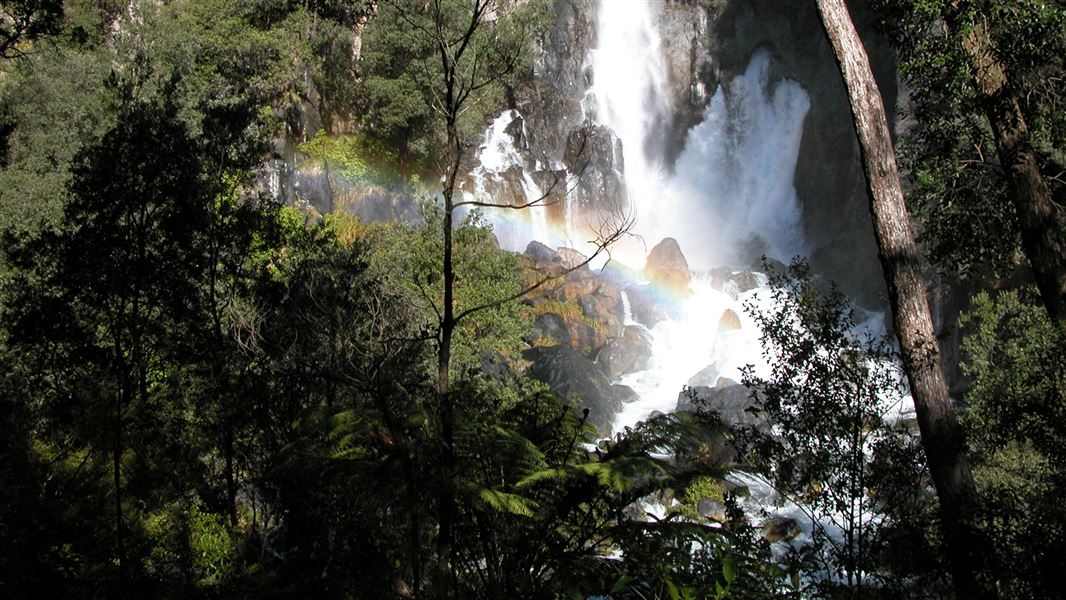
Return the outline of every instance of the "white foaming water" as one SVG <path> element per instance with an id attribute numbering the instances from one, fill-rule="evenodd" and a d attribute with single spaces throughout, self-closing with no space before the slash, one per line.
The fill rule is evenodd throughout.
<path id="1" fill-rule="evenodd" d="M 784 261 L 802 252 L 801 208 L 793 183 L 802 137 L 804 120 L 811 104 L 806 93 L 796 82 L 784 80 L 771 84 L 769 78 L 771 58 L 767 51 L 759 51 L 753 56 L 745 73 L 733 79 L 727 89 L 719 88 L 706 108 L 703 121 L 689 132 L 684 149 L 675 166 L 675 175 L 669 182 L 671 196 L 676 202 L 666 214 L 675 217 L 667 225 L 684 237 L 691 236 L 704 242 L 693 249 L 691 257 L 697 261 L 714 260 L 727 263 L 737 258 L 735 253 L 757 237 L 764 245 L 759 251 Z"/>
<path id="2" fill-rule="evenodd" d="M 677 238 L 690 263 L 704 268 L 734 262 L 743 245 L 757 235 L 764 243 L 758 251 L 785 260 L 802 249 L 799 202 L 792 183 L 809 100 L 802 88 L 792 81 L 769 82 L 770 54 L 755 53 L 746 72 L 716 91 L 704 114 L 703 122 L 691 130 L 671 176 L 667 176 L 662 163 L 665 152 L 661 131 L 670 110 L 666 67 L 658 26 L 660 3 L 631 0 L 601 1 L 597 15 L 598 45 L 589 55 L 594 83 L 586 99 L 586 112 L 613 131 L 622 143 L 627 196 L 636 216 L 635 231 L 652 244 L 666 236 Z M 659 323 L 651 332 L 653 341 L 652 364 L 648 370 L 627 376 L 620 382 L 633 388 L 642 399 L 623 408 L 613 424 L 616 433 L 657 411 L 670 412 L 675 408 L 679 392 L 694 374 L 713 364 L 718 375 L 740 381 L 740 368 L 747 364 L 762 364 L 757 329 L 744 312 L 742 303 L 702 282 L 693 282 L 693 295 L 683 301 L 675 318 Z M 741 330 L 718 334 L 718 322 L 726 308 L 741 316 Z"/>
<path id="3" fill-rule="evenodd" d="M 666 236 L 676 237 L 691 265 L 701 268 L 734 263 L 756 236 L 762 242 L 759 251 L 784 261 L 803 250 L 800 205 L 793 184 L 804 123 L 810 104 L 807 94 L 795 81 L 770 81 L 771 55 L 763 50 L 753 55 L 746 70 L 715 92 L 700 124 L 691 129 L 671 175 L 666 172 L 663 128 L 672 110 L 658 23 L 663 4 L 641 0 L 601 0 L 597 13 L 597 46 L 588 53 L 594 79 L 581 104 L 586 116 L 609 128 L 621 142 L 623 156 L 612 164 L 623 165 L 628 200 L 636 216 L 635 231 L 651 244 Z M 674 316 L 652 328 L 652 364 L 648 370 L 623 377 L 621 382 L 633 388 L 642 399 L 626 406 L 614 421 L 615 432 L 635 424 L 653 411 L 672 412 L 679 393 L 692 376 L 711 365 L 716 375 L 740 381 L 740 369 L 750 363 L 763 370 L 757 328 L 744 312 L 743 302 L 764 287 L 744 295 L 738 300 L 698 279 L 692 283 L 693 294 L 679 304 Z M 500 184 L 518 168 L 522 198 L 502 199 L 512 204 L 534 201 L 543 193 L 530 175 L 537 165 L 527 165 L 507 130 L 520 115 L 511 109 L 499 116 L 487 131 L 478 155 L 481 164 L 472 175 L 475 189 L 467 194 L 482 201 L 493 201 L 486 184 Z M 553 246 L 576 246 L 572 193 L 565 196 L 564 222 L 558 231 L 549 227 L 545 206 L 524 210 L 487 210 L 502 246 L 520 251 L 531 238 Z M 742 320 L 740 330 L 719 332 L 719 320 L 730 309 Z M 627 325 L 634 325 L 627 295 L 623 295 Z M 645 254 L 643 249 L 630 261 L 639 262 Z"/>
<path id="4" fill-rule="evenodd" d="M 724 292 L 714 289 L 707 280 L 695 279 L 691 286 L 693 294 L 681 305 L 675 318 L 657 323 L 650 331 L 652 339 L 652 359 L 648 369 L 625 376 L 618 383 L 628 385 L 640 396 L 640 400 L 625 405 L 614 421 L 612 433 L 618 433 L 646 418 L 654 411 L 669 413 L 676 408 L 679 394 L 690 378 L 711 365 L 716 375 L 740 382 L 742 368 L 751 364 L 758 375 L 767 375 L 759 340 L 759 329 L 742 308 L 747 301 L 758 304 L 768 295 L 758 293 L 760 288 L 744 294 L 737 299 Z M 721 329 L 721 320 L 727 311 L 731 311 L 740 319 L 741 329 Z"/>
<path id="5" fill-rule="evenodd" d="M 663 147 L 660 138 L 664 117 L 670 113 L 669 95 L 666 78 L 667 71 L 657 24 L 657 3 L 640 0 L 611 0 L 601 2 L 597 14 L 597 47 L 589 52 L 589 60 L 593 70 L 593 85 L 585 100 L 593 104 L 585 109 L 597 122 L 609 127 L 622 142 L 625 181 L 630 205 L 635 209 L 638 229 L 648 231 L 657 212 L 651 202 L 661 188 Z"/>
<path id="6" fill-rule="evenodd" d="M 667 175 L 662 163 L 665 154 L 663 128 L 671 109 L 658 21 L 662 4 L 637 0 L 601 1 L 597 15 L 598 45 L 589 55 L 594 83 L 585 100 L 587 114 L 611 129 L 622 142 L 625 180 L 630 204 L 636 215 L 636 233 L 653 242 L 668 236 L 677 238 L 690 261 L 703 267 L 736 263 L 742 250 L 754 242 L 756 251 L 786 261 L 803 250 L 800 205 L 793 184 L 805 117 L 811 104 L 805 90 L 792 80 L 770 81 L 771 55 L 763 50 L 754 54 L 745 72 L 717 90 L 704 112 L 704 120 L 690 131 L 671 175 Z"/>

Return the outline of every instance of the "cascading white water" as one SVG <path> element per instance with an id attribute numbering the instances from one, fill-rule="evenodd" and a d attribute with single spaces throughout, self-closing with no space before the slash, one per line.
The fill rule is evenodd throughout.
<path id="1" fill-rule="evenodd" d="M 762 241 L 758 251 L 783 260 L 803 250 L 799 201 L 792 185 L 809 98 L 795 81 L 770 81 L 772 58 L 768 52 L 756 52 L 744 73 L 716 90 L 703 115 L 703 121 L 688 132 L 684 146 L 672 170 L 667 169 L 664 128 L 671 120 L 670 91 L 659 26 L 663 3 L 640 0 L 601 0 L 597 12 L 597 46 L 589 51 L 586 64 L 592 68 L 592 85 L 581 102 L 585 116 L 608 128 L 621 143 L 622 155 L 609 163 L 622 168 L 627 197 L 636 218 L 635 233 L 652 244 L 665 236 L 677 238 L 692 267 L 704 268 L 735 263 L 742 248 L 756 237 Z M 743 303 L 752 293 L 735 298 L 699 280 L 693 282 L 693 294 L 679 303 L 673 318 L 659 323 L 649 333 L 652 340 L 652 367 L 623 379 L 642 397 L 616 417 L 615 430 L 630 426 L 655 410 L 672 411 L 681 388 L 698 372 L 711 365 L 716 374 L 738 380 L 740 366 L 760 363 L 757 329 L 746 319 Z M 530 174 L 538 165 L 528 165 L 508 131 L 520 115 L 512 109 L 501 114 L 487 131 L 478 154 L 480 166 L 471 174 L 475 189 L 465 191 L 466 196 L 489 202 L 501 201 L 491 193 L 517 174 L 522 198 L 504 200 L 512 204 L 534 201 L 542 192 Z M 492 210 L 488 215 L 504 248 L 520 250 L 533 238 L 553 246 L 573 244 L 576 237 L 571 193 L 566 193 L 563 229 L 553 234 L 543 205 L 529 210 Z M 719 332 L 719 319 L 728 310 L 743 317 L 740 331 Z M 637 263 L 645 255 L 642 247 L 627 258 Z"/>
<path id="2" fill-rule="evenodd" d="M 636 232 L 653 243 L 667 236 L 677 239 L 690 264 L 700 268 L 747 263 L 754 252 L 785 260 L 804 252 L 800 203 L 793 184 L 806 116 L 811 104 L 801 85 L 789 80 L 771 81 L 772 56 L 766 50 L 754 53 L 745 71 L 716 90 L 703 115 L 703 121 L 688 132 L 684 146 L 672 170 L 665 169 L 662 128 L 670 111 L 658 22 L 661 3 L 638 0 L 601 0 L 597 15 L 598 47 L 589 53 L 594 82 L 585 113 L 610 128 L 622 143 L 627 196 L 636 215 Z M 644 419 L 654 411 L 671 412 L 677 407 L 679 392 L 699 372 L 702 382 L 711 383 L 721 376 L 739 382 L 743 366 L 751 365 L 757 377 L 769 376 L 758 328 L 745 310 L 745 303 L 764 313 L 773 310 L 764 276 L 756 275 L 759 285 L 742 294 L 713 289 L 707 278 L 697 276 L 690 284 L 691 295 L 676 302 L 672 316 L 647 331 L 651 339 L 651 360 L 647 370 L 623 376 L 619 382 L 638 392 L 639 400 L 625 405 L 612 424 L 616 434 Z M 793 543 L 808 544 L 816 524 L 799 506 L 781 500 L 764 479 L 731 475 L 752 490 L 743 507 L 750 515 L 780 514 L 795 519 L 803 532 Z M 626 327 L 645 327 L 634 319 L 629 293 L 621 294 Z M 912 404 L 906 399 L 890 410 L 885 418 L 898 419 L 913 413 Z M 834 535 L 833 515 L 818 517 L 818 527 Z M 666 509 L 647 498 L 644 508 L 659 517 Z M 861 328 L 876 330 L 878 320 L 875 316 Z M 870 365 L 874 368 L 889 368 L 893 365 Z"/>
<path id="3" fill-rule="evenodd" d="M 691 130 L 671 175 L 664 167 L 663 128 L 671 108 L 658 22 L 662 3 L 633 0 L 601 0 L 597 14 L 597 47 L 589 52 L 594 84 L 586 98 L 586 113 L 610 129 L 622 141 L 626 194 L 636 214 L 636 232 L 651 243 L 667 236 L 677 238 L 690 264 L 703 268 L 735 262 L 742 245 L 758 237 L 764 242 L 759 251 L 784 260 L 801 248 L 799 203 L 792 184 L 809 99 L 798 83 L 769 81 L 770 54 L 756 53 L 745 73 L 717 90 L 706 109 L 703 122 Z M 682 387 L 698 372 L 712 364 L 717 374 L 738 380 L 741 366 L 761 363 L 757 330 L 744 316 L 742 329 L 719 334 L 719 319 L 727 309 L 743 316 L 743 301 L 711 288 L 706 282 L 695 281 L 692 296 L 683 301 L 675 317 L 652 328 L 652 366 L 623 379 L 642 399 L 625 407 L 615 420 L 616 432 L 656 411 L 672 411 Z"/>
<path id="4" fill-rule="evenodd" d="M 800 204 L 793 183 L 805 118 L 810 106 L 807 94 L 797 83 L 787 80 L 772 83 L 769 78 L 771 58 L 767 51 L 758 51 L 751 59 L 745 73 L 733 79 L 727 88 L 717 90 L 705 111 L 703 121 L 689 132 L 684 149 L 677 161 L 669 195 L 676 200 L 675 208 L 665 213 L 676 217 L 666 225 L 683 237 L 688 233 L 706 241 L 691 254 L 696 261 L 716 259 L 725 263 L 736 259 L 735 252 L 756 239 L 762 240 L 759 251 L 784 261 L 803 250 Z M 699 235 L 713 230 L 714 236 Z"/>
<path id="5" fill-rule="evenodd" d="M 611 0 L 600 4 L 597 13 L 597 34 L 598 46 L 590 51 L 589 59 L 593 72 L 593 84 L 585 98 L 586 114 L 611 129 L 622 142 L 623 161 L 614 160 L 613 165 L 624 164 L 624 176 L 630 205 L 635 209 L 638 228 L 647 229 L 656 215 L 654 211 L 641 209 L 651 208 L 650 200 L 661 186 L 663 149 L 659 137 L 663 118 L 671 112 L 666 77 L 667 71 L 657 24 L 656 3 L 639 0 Z"/>

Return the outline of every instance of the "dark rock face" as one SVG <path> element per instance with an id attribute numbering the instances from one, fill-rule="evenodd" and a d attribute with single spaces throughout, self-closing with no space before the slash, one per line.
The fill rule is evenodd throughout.
<path id="1" fill-rule="evenodd" d="M 546 257 L 543 244 L 529 244 L 533 252 L 526 255 L 528 269 L 527 284 L 546 275 L 561 276 L 561 284 L 546 288 L 540 294 L 524 299 L 525 303 L 533 308 L 539 315 L 530 341 L 549 337 L 555 342 L 583 350 L 590 356 L 595 356 L 610 340 L 624 336 L 623 311 L 620 287 L 612 278 L 591 270 L 586 266 L 562 275 L 579 254 L 566 248 L 555 251 L 556 261 L 537 260 L 537 256 Z"/>
<path id="2" fill-rule="evenodd" d="M 287 182 L 292 201 L 299 200 L 324 215 L 333 211 L 353 215 L 366 223 L 395 222 L 415 222 L 418 218 L 418 205 L 414 197 L 379 186 L 348 185 L 335 173 L 326 168 L 304 164 L 289 175 Z"/>
<path id="3" fill-rule="evenodd" d="M 570 328 L 565 319 L 560 315 L 556 313 L 548 312 L 537 317 L 532 334 L 534 339 L 550 339 L 555 341 L 556 343 L 569 346 L 574 338 L 571 334 Z"/>
<path id="4" fill-rule="evenodd" d="M 756 406 L 751 396 L 751 391 L 743 385 L 730 385 L 722 387 L 694 387 L 680 393 L 677 406 L 675 410 L 679 412 L 690 412 L 699 409 L 716 412 L 720 415 L 723 423 L 729 426 L 751 426 L 762 427 L 766 426 L 766 419 L 747 410 Z"/>
<path id="5" fill-rule="evenodd" d="M 609 377 L 613 380 L 623 375 L 647 369 L 652 355 L 651 338 L 647 331 L 640 327 L 634 326 L 626 326 L 623 336 L 611 340 L 602 348 L 597 357 L 597 362 L 602 365 Z"/>
<path id="6" fill-rule="evenodd" d="M 804 225 L 812 266 L 839 283 L 848 295 L 871 307 L 880 307 L 884 287 L 878 263 L 863 175 L 847 97 L 834 56 L 822 29 L 815 4 L 799 0 L 730 0 L 712 27 L 716 42 L 713 51 L 722 82 L 743 71 L 756 49 L 768 48 L 775 59 L 771 79 L 788 78 L 800 83 L 811 100 L 795 175 L 795 187 L 803 205 Z M 897 99 L 896 58 L 887 41 L 876 32 L 875 19 L 865 0 L 849 0 L 848 5 L 872 62 L 878 84 L 892 122 Z"/>
<path id="7" fill-rule="evenodd" d="M 640 400 L 640 396 L 630 387 L 622 384 L 613 384 L 611 387 L 613 395 L 619 399 L 622 403 L 627 404 Z"/>
<path id="8" fill-rule="evenodd" d="M 483 351 L 478 354 L 479 362 L 479 372 L 487 378 L 502 382 L 507 382 L 511 380 L 513 374 L 510 363 L 507 358 L 497 351 Z"/>
<path id="9" fill-rule="evenodd" d="M 573 410 L 580 415 L 585 408 L 589 410 L 588 422 L 602 434 L 609 433 L 612 419 L 621 409 L 622 399 L 626 394 L 624 389 L 613 389 L 607 374 L 583 353 L 575 349 L 564 346 L 555 346 L 546 348 L 535 348 L 526 352 L 524 357 L 532 362 L 529 373 L 535 378 L 549 385 L 552 391 L 566 399 L 574 397 Z"/>
<path id="10" fill-rule="evenodd" d="M 626 203 L 625 184 L 619 174 L 625 171 L 622 159 L 622 144 L 607 127 L 586 121 L 580 126 L 569 133 L 563 157 L 563 163 L 570 173 L 582 174 L 577 180 L 572 198 L 578 210 L 583 212 L 614 207 L 624 207 Z"/>
<path id="11" fill-rule="evenodd" d="M 688 293 L 691 276 L 687 261 L 677 241 L 672 238 L 665 238 L 652 249 L 648 256 L 644 271 L 649 281 L 673 293 L 681 295 Z"/>
<path id="12" fill-rule="evenodd" d="M 742 294 L 758 287 L 759 282 L 756 276 L 753 272 L 745 270 L 734 272 L 730 267 L 720 267 L 714 269 L 709 272 L 711 279 L 711 287 L 724 292 L 730 295 L 735 300 Z"/>

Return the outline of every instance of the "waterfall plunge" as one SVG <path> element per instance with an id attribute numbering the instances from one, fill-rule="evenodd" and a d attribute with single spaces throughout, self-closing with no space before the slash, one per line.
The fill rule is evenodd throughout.
<path id="1" fill-rule="evenodd" d="M 631 0 L 601 0 L 597 15 L 598 47 L 588 53 L 594 81 L 585 102 L 586 114 L 611 129 L 622 143 L 627 197 L 636 214 L 636 233 L 650 244 L 668 236 L 677 238 L 690 264 L 700 268 L 750 262 L 750 254 L 765 254 L 785 260 L 802 250 L 800 205 L 792 184 L 809 100 L 800 85 L 790 81 L 770 82 L 771 55 L 766 51 L 754 54 L 745 72 L 717 90 L 705 110 L 702 123 L 691 129 L 671 174 L 665 167 L 664 131 L 671 109 L 666 65 L 658 24 L 660 3 Z M 753 363 L 762 371 L 757 327 L 744 315 L 743 302 L 752 298 L 750 293 L 737 298 L 711 288 L 708 282 L 697 280 L 692 283 L 694 294 L 683 303 L 674 318 L 652 328 L 652 360 L 649 369 L 622 378 L 641 398 L 626 406 L 614 421 L 617 432 L 656 411 L 673 411 L 680 390 L 696 372 L 710 365 L 718 375 L 739 380 L 739 367 Z M 719 318 L 727 309 L 744 316 L 742 329 L 722 334 L 719 330 Z"/>
<path id="2" fill-rule="evenodd" d="M 597 45 L 586 58 L 593 71 L 593 84 L 581 102 L 585 116 L 610 129 L 621 142 L 623 156 L 611 161 L 623 169 L 627 197 L 636 217 L 635 233 L 652 245 L 664 237 L 676 237 L 691 265 L 699 269 L 732 264 L 748 265 L 753 250 L 784 260 L 803 250 L 800 209 L 793 182 L 809 97 L 795 81 L 770 81 L 771 56 L 767 51 L 754 54 L 745 72 L 718 88 L 704 111 L 702 122 L 690 130 L 672 172 L 665 167 L 665 130 L 673 110 L 658 22 L 662 3 L 642 0 L 601 0 L 597 12 Z M 711 364 L 719 375 L 736 379 L 742 365 L 759 362 L 758 332 L 745 315 L 742 329 L 720 335 L 717 321 L 726 309 L 744 316 L 743 304 L 752 294 L 734 298 L 697 279 L 692 286 L 695 294 L 683 302 L 674 319 L 662 322 L 650 331 L 653 344 L 652 367 L 623 379 L 642 396 L 616 417 L 615 430 L 631 425 L 655 410 L 672 410 L 680 390 L 696 372 Z M 515 192 L 529 202 L 542 193 L 528 174 L 535 165 L 528 164 L 506 130 L 520 114 L 507 110 L 489 127 L 478 154 L 480 165 L 472 174 L 475 188 L 463 194 L 486 201 L 501 201 L 496 192 L 510 170 L 521 169 L 521 189 Z M 548 227 L 544 208 L 518 211 L 498 209 L 487 212 L 504 247 L 519 250 L 532 238 L 553 245 L 572 245 L 576 235 L 567 194 L 564 229 Z M 611 250 L 614 258 L 638 268 L 647 251 L 639 242 Z M 523 198 L 505 200 L 513 205 Z"/>
<path id="3" fill-rule="evenodd" d="M 614 164 L 623 164 L 627 193 L 631 205 L 636 211 L 637 225 L 642 231 L 655 215 L 649 201 L 661 186 L 663 174 L 661 164 L 663 151 L 661 126 L 670 111 L 668 87 L 665 78 L 667 71 L 654 12 L 654 3 L 628 0 L 613 0 L 600 3 L 597 15 L 598 47 L 590 51 L 589 59 L 593 72 L 593 85 L 585 99 L 586 114 L 611 129 L 622 142 L 623 161 L 614 160 Z"/>
<path id="4" fill-rule="evenodd" d="M 676 218 L 668 225 L 680 235 L 698 240 L 692 256 L 698 262 L 713 259 L 726 263 L 746 258 L 743 254 L 754 243 L 757 254 L 764 253 L 784 261 L 803 251 L 800 204 L 793 183 L 805 118 L 810 106 L 808 96 L 797 83 L 785 80 L 772 85 L 769 80 L 770 54 L 761 50 L 753 56 L 745 73 L 733 79 L 727 89 L 719 88 L 706 108 L 703 121 L 689 132 L 684 149 L 675 166 L 675 175 L 669 183 L 671 196 L 676 199 L 676 207 L 664 212 Z"/>
<path id="5" fill-rule="evenodd" d="M 661 3 L 632 0 L 601 1 L 597 15 L 598 45 L 589 55 L 595 81 L 586 100 L 586 113 L 611 129 L 622 142 L 625 179 L 629 200 L 637 215 L 636 232 L 652 243 L 668 236 L 677 238 L 690 261 L 701 267 L 740 262 L 751 249 L 785 261 L 803 250 L 800 207 L 793 184 L 805 117 L 810 105 L 806 92 L 794 81 L 769 81 L 771 58 L 764 50 L 754 54 L 745 72 L 717 90 L 704 113 L 703 121 L 688 133 L 684 148 L 669 176 L 664 167 L 664 124 L 669 122 L 670 105 L 666 61 L 661 49 L 657 10 Z"/>

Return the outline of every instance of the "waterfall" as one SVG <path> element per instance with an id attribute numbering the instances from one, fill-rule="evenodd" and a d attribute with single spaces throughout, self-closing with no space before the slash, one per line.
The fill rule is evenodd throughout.
<path id="1" fill-rule="evenodd" d="M 628 199 L 640 226 L 654 218 L 655 212 L 650 202 L 662 180 L 662 124 L 671 111 L 666 76 L 667 70 L 657 23 L 656 3 L 639 0 L 612 0 L 600 3 L 597 15 L 597 32 L 598 46 L 590 51 L 588 61 L 592 66 L 593 86 L 585 98 L 585 112 L 596 121 L 610 128 L 622 142 L 623 160 L 614 162 L 623 164 Z"/>
<path id="2" fill-rule="evenodd" d="M 616 153 L 609 162 L 625 184 L 625 197 L 636 218 L 634 233 L 651 245 L 668 236 L 677 239 L 690 265 L 698 270 L 727 265 L 749 266 L 752 255 L 766 254 L 784 261 L 804 250 L 800 205 L 793 183 L 810 98 L 796 82 L 771 78 L 773 59 L 768 51 L 755 52 L 745 70 L 716 88 L 702 115 L 702 121 L 688 131 L 684 145 L 671 169 L 667 162 L 666 141 L 673 113 L 667 63 L 659 27 L 664 3 L 641 0 L 600 0 L 596 12 L 596 47 L 589 49 L 584 65 L 591 70 L 591 84 L 580 100 L 581 115 L 614 137 L 598 149 Z M 671 317 L 650 328 L 652 356 L 650 369 L 622 378 L 642 399 L 627 406 L 615 419 L 615 430 L 631 425 L 655 410 L 672 411 L 682 388 L 699 371 L 738 380 L 741 366 L 761 363 L 757 329 L 746 317 L 743 304 L 754 295 L 713 289 L 709 280 L 693 280 L 691 296 L 675 299 Z M 527 135 L 514 131 L 522 116 L 508 109 L 491 124 L 478 151 L 479 166 L 470 174 L 474 188 L 463 193 L 486 202 L 522 204 L 537 200 L 542 193 L 532 174 L 543 170 L 522 147 Z M 571 245 L 582 238 L 573 188 L 566 186 L 560 222 L 550 223 L 545 206 L 528 210 L 494 209 L 486 212 L 503 247 L 520 251 L 532 238 L 552 246 Z M 639 269 L 647 251 L 642 242 L 612 249 L 612 257 Z M 723 330 L 719 321 L 728 313 L 742 321 L 741 329 Z M 629 295 L 623 295 L 626 325 L 634 325 Z"/>
<path id="3" fill-rule="evenodd" d="M 705 111 L 703 121 L 689 132 L 684 149 L 675 166 L 670 195 L 677 205 L 665 213 L 677 217 L 668 225 L 680 236 L 706 240 L 692 255 L 698 261 L 711 259 L 727 263 L 751 258 L 738 254 L 754 246 L 748 254 L 766 254 L 783 261 L 803 252 L 800 204 L 793 183 L 805 118 L 810 106 L 808 95 L 797 83 L 787 80 L 772 83 L 769 78 L 771 58 L 767 51 L 758 51 L 751 59 L 746 71 L 716 91 Z M 715 235 L 705 236 L 711 230 Z"/>
<path id="4" fill-rule="evenodd" d="M 659 28 L 661 3 L 638 0 L 601 0 L 597 13 L 597 46 L 588 53 L 594 82 L 584 101 L 586 114 L 609 129 L 621 140 L 627 197 L 636 215 L 636 232 L 651 244 L 667 236 L 677 239 L 690 263 L 702 268 L 739 263 L 751 254 L 765 254 L 785 260 L 802 250 L 800 204 L 792 185 L 809 98 L 795 81 L 770 81 L 771 55 L 767 52 L 755 53 L 745 71 L 716 90 L 699 124 L 690 130 L 672 172 L 665 167 L 664 130 L 672 110 Z M 761 363 L 757 329 L 744 316 L 742 329 L 723 333 L 718 320 L 728 311 L 743 316 L 743 304 L 752 294 L 738 296 L 712 289 L 707 281 L 693 281 L 693 295 L 682 301 L 673 317 L 652 327 L 652 364 L 648 370 L 623 377 L 621 382 L 633 388 L 642 399 L 625 407 L 615 420 L 616 432 L 653 412 L 673 410 L 679 392 L 696 373 L 706 369 L 738 381 L 742 365 Z"/>
<path id="5" fill-rule="evenodd" d="M 515 144 L 509 130 L 516 121 L 520 121 L 522 117 L 516 110 L 507 110 L 494 120 L 485 133 L 477 154 L 479 165 L 471 173 L 473 190 L 463 190 L 464 199 L 480 201 L 488 204 L 524 205 L 532 203 L 529 207 L 520 209 L 504 208 L 486 209 L 487 216 L 493 224 L 496 235 L 503 247 L 515 251 L 522 251 L 530 240 L 536 240 L 548 244 L 561 242 L 551 232 L 548 224 L 547 207 L 543 199 L 544 192 L 531 175 L 531 169 Z M 506 189 L 507 174 L 517 171 L 520 176 L 519 190 Z M 522 123 L 522 139 L 525 139 L 524 123 Z"/>
<path id="6" fill-rule="evenodd" d="M 622 143 L 626 192 L 637 219 L 637 232 L 650 242 L 669 236 L 678 239 L 689 260 L 703 267 L 726 264 L 749 264 L 751 257 L 765 254 L 784 261 L 803 251 L 800 205 L 793 184 L 804 123 L 810 104 L 806 92 L 795 81 L 770 81 L 771 54 L 763 50 L 754 54 L 745 72 L 717 90 L 705 110 L 702 122 L 688 132 L 684 147 L 669 176 L 665 167 L 664 127 L 671 109 L 658 21 L 662 3 L 633 0 L 601 1 L 597 14 L 598 47 L 588 53 L 594 82 L 584 101 L 586 114 L 610 128 Z"/>

